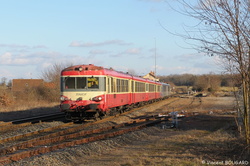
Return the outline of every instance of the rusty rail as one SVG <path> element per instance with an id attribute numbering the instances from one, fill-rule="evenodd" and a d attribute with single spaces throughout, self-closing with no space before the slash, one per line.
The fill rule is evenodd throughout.
<path id="1" fill-rule="evenodd" d="M 31 125 L 31 122 L 28 122 L 16 125 L 13 126 L 12 123 L 8 122 L 4 122 L 0 124 L 0 131 L 2 132 L 7 131 L 11 129 L 13 130 L 14 128 L 18 128 L 27 126 Z"/>
<path id="2" fill-rule="evenodd" d="M 156 119 L 155 118 L 149 119 L 141 119 L 132 121 L 128 123 L 124 123 L 108 127 L 97 129 L 84 131 L 84 130 L 79 132 L 61 136 L 57 137 L 44 139 L 39 141 L 32 140 L 31 142 L 28 141 L 24 144 L 16 146 L 14 146 L 2 149 L 0 153 L 5 156 L 0 157 L 0 164 L 4 164 L 12 162 L 12 161 L 16 161 L 33 156 L 49 152 L 67 147 L 73 146 L 95 141 L 120 135 L 133 131 L 158 123 L 164 120 L 166 120 L 165 116 L 164 118 Z M 8 156 L 8 153 L 12 153 L 18 150 L 26 148 L 30 148 L 33 147 L 31 150 L 21 151 L 20 153 L 10 154 Z M 92 137 L 91 134 L 96 134 Z M 58 144 L 54 145 L 52 145 L 56 143 Z M 39 147 L 35 148 L 33 148 L 37 146 Z M 69 142 L 64 142 L 67 141 Z M 42 147 L 40 146 L 43 145 Z"/>
<path id="3" fill-rule="evenodd" d="M 121 114 L 120 115 L 110 116 L 98 121 L 92 122 L 68 129 L 67 129 L 63 131 L 50 134 L 45 136 L 39 137 L 33 140 L 39 141 L 38 140 L 54 137 L 57 136 L 59 136 L 62 134 L 70 133 L 71 132 L 75 132 L 85 127 L 89 126 L 93 124 L 102 123 L 110 120 L 118 116 L 119 116 L 129 113 L 127 112 Z M 53 130 L 58 129 L 62 127 L 65 127 L 73 124 L 73 122 L 71 122 L 58 126 L 48 128 L 36 131 L 27 133 L 26 134 L 18 135 L 11 137 L 5 138 L 0 140 L 0 143 L 11 142 L 9 141 L 14 141 L 25 138 L 30 136 L 37 135 L 41 133 L 53 131 Z M 7 127 L 14 127 L 11 124 L 13 123 L 11 122 L 5 122 L 4 126 L 7 125 L 11 125 Z M 18 124 L 18 126 L 25 126 L 25 124 L 31 124 L 31 122 L 29 122 L 22 124 Z M 6 130 L 4 129 L 2 128 L 2 130 Z M 133 111 L 128 111 L 131 112 Z M 0 130 L 1 132 L 1 127 Z"/>
<path id="4" fill-rule="evenodd" d="M 51 127 L 40 130 L 27 133 L 26 134 L 18 135 L 11 137 L 5 138 L 0 140 L 0 143 L 10 142 L 11 141 L 15 141 L 19 139 L 23 139 L 23 138 L 39 134 L 41 133 L 53 131 L 53 130 L 61 128 L 72 125 L 74 123 L 72 122 L 68 123 L 66 123 L 62 125 Z"/>
<path id="5" fill-rule="evenodd" d="M 18 158 L 22 159 L 28 157 L 19 157 L 22 156 L 27 156 L 29 157 L 34 155 L 39 154 L 42 152 L 46 153 L 47 152 L 55 150 L 53 149 L 58 149 L 70 146 L 84 143 L 102 139 L 100 135 L 99 139 L 98 139 L 91 137 L 73 141 L 74 143 L 69 142 L 56 145 L 41 147 L 43 148 L 38 148 L 30 153 L 32 154 L 28 156 L 29 152 L 24 152 L 16 154 L 9 155 L 7 154 L 14 152 L 18 150 L 22 149 L 22 147 L 27 147 L 27 148 L 35 146 L 31 142 L 32 142 L 38 145 L 37 146 L 45 144 L 51 139 L 51 143 L 56 142 L 59 140 L 57 139 L 62 139 L 62 140 L 68 136 L 68 138 L 73 139 L 76 135 L 74 137 L 74 134 L 68 134 L 70 133 L 78 132 L 77 134 L 79 133 L 83 135 L 84 137 L 84 134 L 88 135 L 88 133 L 80 132 L 77 131 L 84 129 L 82 128 L 95 124 L 100 123 L 111 120 L 115 117 L 125 115 L 132 112 L 143 108 L 147 106 L 142 106 L 144 107 L 136 108 L 118 115 L 112 116 L 107 117 L 101 120 L 95 122 L 84 124 L 79 126 L 66 129 L 65 130 L 50 134 L 43 136 L 12 146 L 12 149 L 9 147 L 0 150 L 0 154 L 4 155 L 8 155 L 9 156 L 4 156 L 0 157 L 0 166 L 2 162 L 3 163 L 6 163 L 19 160 Z M 29 133 L 26 134 L 0 140 L 0 143 L 11 141 L 13 141 L 26 137 L 48 131 L 48 132 L 58 128 L 57 126 L 55 127 L 49 128 Z M 120 129 L 118 133 L 121 132 L 121 133 L 117 135 L 121 135 L 123 133 L 126 133 L 125 131 L 129 132 L 131 130 L 125 130 L 124 128 L 124 132 Z M 101 131 L 95 130 L 94 133 L 97 133 Z M 173 102 L 175 102 L 176 98 L 172 98 Z M 108 128 L 105 129 L 102 129 L 104 133 L 104 131 L 108 130 Z M 158 119 L 160 120 L 154 120 L 157 121 L 162 121 L 162 119 Z M 134 121 L 132 122 L 137 123 L 140 122 L 137 120 L 138 122 Z M 118 126 L 114 127 L 113 125 L 113 129 L 117 128 Z M 116 134 L 112 134 L 110 135 L 116 136 Z M 104 138 L 108 138 L 107 134 Z M 69 135 L 65 136 L 61 136 L 64 135 L 67 134 Z M 30 142 L 32 144 L 26 143 L 30 141 Z M 40 142 L 41 140 L 41 143 L 37 143 L 35 142 Z M 154 122 L 149 122 L 150 124 Z M 90 130 L 89 133 L 90 134 L 91 134 Z M 145 121 L 145 118 L 144 120 L 141 121 Z M 136 131 L 135 127 L 134 128 Z M 100 134 L 103 135 L 105 134 Z"/>
<path id="6" fill-rule="evenodd" d="M 11 123 L 13 124 L 17 124 L 29 122 L 34 123 L 45 121 L 56 119 L 61 118 L 65 116 L 64 113 L 59 112 L 59 113 L 48 114 L 46 115 L 42 115 L 34 117 L 25 118 L 12 121 Z"/>
<path id="7" fill-rule="evenodd" d="M 104 119 L 98 121 L 92 122 L 87 123 L 79 126 L 70 128 L 63 131 L 58 132 L 46 135 L 46 136 L 39 137 L 33 140 L 37 141 L 43 139 L 59 136 L 62 134 L 70 133 L 71 132 L 75 132 L 85 127 L 89 126 L 93 124 L 102 123 L 110 120 L 117 116 L 117 115 L 115 116 L 111 116 L 107 117 Z M 73 122 L 71 122 L 58 126 L 48 128 L 24 134 L 11 137 L 10 137 L 3 139 L 0 140 L 0 143 L 10 142 L 11 141 L 15 141 L 27 137 L 40 134 L 40 133 L 49 132 L 59 128 L 68 126 L 73 124 Z M 5 123 L 12 124 L 12 122 L 11 122 L 7 122 Z M 122 113 L 121 115 L 123 115 Z M 21 125 L 20 123 L 19 125 Z"/>
<path id="8" fill-rule="evenodd" d="M 11 129 L 16 128 L 27 126 L 32 124 L 34 121 L 33 122 L 29 122 L 23 123 L 20 122 L 22 122 L 28 121 L 36 119 L 36 121 L 41 117 L 43 118 L 48 116 L 48 115 L 44 115 L 46 116 L 40 116 L 36 117 L 17 120 L 9 122 L 6 122 L 0 123 L 0 131 L 6 131 L 11 128 Z M 13 136 L 14 137 L 5 138 L 0 140 L 0 143 L 3 143 L 11 141 L 17 141 L 18 139 L 22 139 L 26 137 L 31 137 L 29 136 L 37 135 L 44 132 L 49 132 L 56 129 L 60 128 L 60 126 L 53 127 L 32 132 L 21 135 Z M 101 123 L 109 120 L 115 118 L 113 117 L 121 116 L 125 115 L 143 108 L 147 106 L 141 106 L 143 107 L 135 108 L 133 109 L 118 115 L 106 117 L 103 119 L 96 122 L 92 122 L 91 124 Z M 61 113 L 57 114 L 53 114 L 49 115 L 50 117 L 52 115 L 61 115 Z M 171 98 L 171 100 L 176 100 L 176 98 Z M 64 125 L 66 126 L 72 123 L 68 123 Z M 16 124 L 18 123 L 22 124 Z M 154 104 L 153 102 L 152 105 Z M 64 126 L 63 124 L 62 126 Z M 14 124 L 16 125 L 13 125 Z"/>

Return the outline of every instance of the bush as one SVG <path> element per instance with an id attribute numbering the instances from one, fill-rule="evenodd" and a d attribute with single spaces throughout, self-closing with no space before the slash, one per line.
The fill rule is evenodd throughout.
<path id="1" fill-rule="evenodd" d="M 3 106 L 9 106 L 13 103 L 13 99 L 14 99 L 10 92 L 9 93 L 6 91 L 1 91 L 0 94 L 0 105 Z"/>
<path id="2" fill-rule="evenodd" d="M 36 95 L 38 98 L 38 99 L 50 102 L 58 102 L 59 100 L 60 95 L 60 91 L 58 91 L 58 90 L 43 86 L 40 86 L 36 88 L 35 87 Z"/>
<path id="3" fill-rule="evenodd" d="M 23 91 L 21 92 L 17 92 L 15 93 L 16 101 L 21 102 L 30 102 L 28 103 L 37 102 L 46 102 L 48 103 L 59 102 L 60 95 L 60 91 L 57 90 L 52 88 L 47 87 L 43 85 L 41 85 L 37 87 L 27 88 Z"/>

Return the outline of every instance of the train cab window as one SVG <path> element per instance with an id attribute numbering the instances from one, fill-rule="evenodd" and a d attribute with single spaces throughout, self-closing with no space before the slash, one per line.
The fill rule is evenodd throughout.
<path id="1" fill-rule="evenodd" d="M 97 77 L 89 77 L 88 80 L 88 88 L 94 88 L 92 89 L 96 88 L 99 88 L 99 78 Z"/>
<path id="2" fill-rule="evenodd" d="M 77 79 L 77 88 L 75 89 L 86 89 L 87 84 L 86 83 L 86 77 L 79 77 L 75 78 Z"/>
<path id="3" fill-rule="evenodd" d="M 98 90 L 105 91 L 106 89 L 106 78 L 104 77 L 62 77 L 61 85 L 61 89 L 62 91 L 67 90 L 65 91 L 70 91 L 74 90 L 75 91 L 79 90 L 84 91 L 94 91 Z"/>
<path id="4" fill-rule="evenodd" d="M 75 77 L 68 77 L 66 78 L 65 79 L 65 89 L 75 89 Z"/>

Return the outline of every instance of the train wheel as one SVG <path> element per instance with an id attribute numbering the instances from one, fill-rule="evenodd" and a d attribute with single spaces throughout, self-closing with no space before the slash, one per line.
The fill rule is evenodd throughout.
<path id="1" fill-rule="evenodd" d="M 71 114 L 70 113 L 66 113 L 65 116 L 66 121 L 67 120 L 71 120 Z"/>
<path id="2" fill-rule="evenodd" d="M 117 109 L 115 108 L 111 108 L 113 109 L 110 109 L 109 115 L 112 116 L 116 115 L 117 113 Z"/>
<path id="3" fill-rule="evenodd" d="M 100 114 L 98 110 L 94 115 L 94 118 L 96 121 L 101 119 L 100 116 Z"/>

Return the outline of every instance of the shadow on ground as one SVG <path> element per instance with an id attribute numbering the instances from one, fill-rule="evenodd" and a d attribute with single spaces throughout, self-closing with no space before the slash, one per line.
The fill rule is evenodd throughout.
<path id="1" fill-rule="evenodd" d="M 4 112 L 0 112 L 0 121 L 5 121 L 3 122 L 11 121 L 19 119 L 32 117 L 35 116 L 50 114 L 56 113 L 60 112 L 59 107 L 60 106 L 56 106 L 52 107 L 42 107 L 30 109 L 18 111 Z"/>

